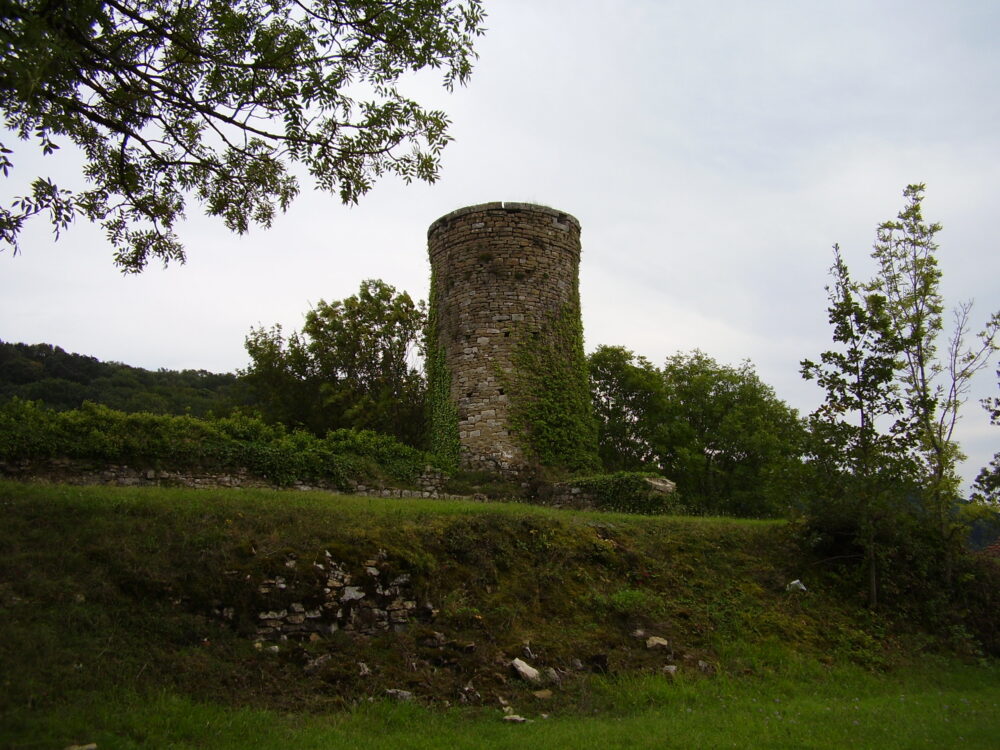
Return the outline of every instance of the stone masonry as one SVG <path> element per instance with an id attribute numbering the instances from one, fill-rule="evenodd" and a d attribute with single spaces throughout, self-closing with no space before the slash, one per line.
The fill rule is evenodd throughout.
<path id="1" fill-rule="evenodd" d="M 434 286 L 431 297 L 439 346 L 444 348 L 452 401 L 457 408 L 461 466 L 516 476 L 530 462 L 509 423 L 512 395 L 505 386 L 513 369 L 512 357 L 516 344 L 544 338 L 551 332 L 550 324 L 571 305 L 578 311 L 578 272 L 580 256 L 580 224 L 574 217 L 554 209 L 532 204 L 495 202 L 458 209 L 433 222 L 428 231 L 428 246 Z"/>

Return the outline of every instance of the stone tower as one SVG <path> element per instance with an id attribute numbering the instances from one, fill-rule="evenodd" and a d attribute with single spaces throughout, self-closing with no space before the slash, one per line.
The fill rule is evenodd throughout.
<path id="1" fill-rule="evenodd" d="M 578 273 L 580 254 L 580 224 L 574 217 L 551 208 L 532 204 L 494 202 L 459 209 L 439 218 L 427 231 L 432 276 L 427 360 L 434 450 L 453 457 L 464 468 L 517 476 L 539 468 L 581 472 L 596 467 L 596 430 L 591 412 L 580 317 Z"/>

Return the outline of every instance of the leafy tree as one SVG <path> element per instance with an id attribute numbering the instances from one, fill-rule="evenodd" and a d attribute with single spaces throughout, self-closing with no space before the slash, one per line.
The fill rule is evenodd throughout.
<path id="1" fill-rule="evenodd" d="M 621 347 L 600 347 L 589 358 L 595 412 L 599 421 L 599 450 L 605 470 L 655 470 L 675 481 L 685 505 L 699 511 L 749 516 L 774 516 L 786 511 L 788 483 L 797 475 L 805 431 L 795 411 L 775 396 L 773 390 L 761 381 L 748 361 L 735 368 L 720 364 L 700 351 L 669 357 L 661 370 Z"/>
<path id="2" fill-rule="evenodd" d="M 252 363 L 241 375 L 253 403 L 267 418 L 293 426 L 302 426 L 320 435 L 331 429 L 354 427 L 389 433 L 410 444 L 423 443 L 425 381 L 413 363 L 426 321 L 425 306 L 380 280 L 363 281 L 357 295 L 329 303 L 321 301 L 307 315 L 303 330 L 285 339 L 280 327 L 252 329 L 245 342 Z"/>
<path id="3" fill-rule="evenodd" d="M 750 362 L 746 361 L 735 367 L 721 364 L 700 351 L 670 356 L 662 369 L 667 398 L 672 410 L 672 450 L 666 454 L 668 474 L 678 483 L 686 502 L 713 512 L 724 512 L 744 516 L 771 516 L 786 513 L 792 503 L 788 493 L 799 469 L 805 432 L 797 412 L 776 396 L 772 388 L 761 381 Z"/>
<path id="4" fill-rule="evenodd" d="M 247 370 L 238 371 L 240 400 L 256 409 L 271 423 L 277 422 L 296 427 L 303 427 L 321 435 L 333 421 L 323 406 L 320 394 L 321 382 L 314 374 L 306 339 L 294 332 L 286 339 L 281 325 L 274 325 L 269 329 L 259 328 L 251 330 L 245 340 L 245 347 L 252 363 Z"/>
<path id="5" fill-rule="evenodd" d="M 34 141 L 45 156 L 57 152 L 60 142 L 76 144 L 86 160 L 83 172 L 91 187 L 74 192 L 41 177 L 32 181 L 29 193 L 0 208 L 0 240 L 18 250 L 18 236 L 27 218 L 46 213 L 58 234 L 79 214 L 101 223 L 116 251 L 115 261 L 125 272 L 140 272 L 150 259 L 184 262 L 184 249 L 174 230 L 191 197 L 235 232 L 246 233 L 251 223 L 270 225 L 276 209 L 284 210 L 299 191 L 299 164 L 322 190 L 338 193 L 343 203 L 354 203 L 385 173 L 432 182 L 437 178 L 441 150 L 450 139 L 445 113 L 427 109 L 402 93 L 400 82 L 411 70 L 442 69 L 445 88 L 467 82 L 475 55 L 472 41 L 483 32 L 482 0 L 206 0 L 200 3 L 183 0 L 0 0 L 0 105 L 7 128 L 23 141 Z M 13 167 L 13 150 L 0 144 L 0 166 L 7 177 Z"/>
<path id="6" fill-rule="evenodd" d="M 656 447 L 665 443 L 662 433 L 667 424 L 666 413 L 667 405 L 662 374 L 647 360 L 622 347 L 600 346 L 588 359 L 594 413 L 598 422 L 598 436 L 599 454 L 604 469 L 609 472 L 649 469 L 662 470 Z"/>
<path id="7" fill-rule="evenodd" d="M 898 341 L 901 356 L 897 374 L 905 399 L 911 431 L 919 446 L 925 505 L 933 514 L 941 533 L 947 533 L 951 509 L 959 495 L 960 480 L 956 471 L 956 463 L 965 457 L 952 438 L 961 406 L 966 401 L 972 377 L 987 364 L 990 357 L 999 347 L 1000 311 L 994 313 L 971 347 L 966 345 L 972 302 L 961 303 L 953 312 L 954 324 L 943 359 L 938 352 L 937 340 L 944 328 L 943 317 L 944 305 L 939 286 L 941 272 L 937 264 L 935 236 L 941 228 L 939 224 L 926 224 L 923 220 L 921 206 L 925 185 L 915 183 L 904 190 L 907 204 L 895 221 L 886 221 L 879 227 L 872 255 L 878 265 L 878 272 L 865 291 L 884 296 L 892 336 Z"/>
<path id="8" fill-rule="evenodd" d="M 943 306 L 934 237 L 941 226 L 924 224 L 921 211 L 924 185 L 909 185 L 904 193 L 908 203 L 895 220 L 879 226 L 872 253 L 878 272 L 868 284 L 854 283 L 836 245 L 828 312 L 837 349 L 822 353 L 821 363 L 802 362 L 802 376 L 816 380 L 826 391 L 825 403 L 812 415 L 813 522 L 820 528 L 854 538 L 866 561 L 870 605 L 877 606 L 882 578 L 879 571 L 891 551 L 932 534 L 934 551 L 921 557 L 939 559 L 947 580 L 959 536 L 954 510 L 959 497 L 956 463 L 963 457 L 952 435 L 972 377 L 996 349 L 1000 313 L 994 314 L 971 348 L 966 343 L 971 303 L 959 305 L 944 361 L 938 354 L 937 339 L 943 328 Z"/>
<path id="9" fill-rule="evenodd" d="M 834 246 L 833 284 L 827 288 L 829 301 L 828 314 L 833 330 L 833 340 L 840 347 L 821 353 L 820 363 L 802 361 L 802 377 L 816 380 L 825 391 L 825 401 L 810 417 L 811 520 L 814 527 L 833 537 L 827 551 L 840 552 L 843 541 L 860 548 L 866 562 L 869 604 L 878 607 L 881 561 L 891 528 L 905 506 L 907 485 L 915 470 L 911 456 L 905 411 L 896 380 L 896 368 L 902 345 L 893 333 L 884 297 L 866 291 L 851 278 L 838 246 Z"/>

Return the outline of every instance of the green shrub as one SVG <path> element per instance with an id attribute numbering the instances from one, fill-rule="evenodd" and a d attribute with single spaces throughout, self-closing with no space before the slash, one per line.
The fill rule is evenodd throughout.
<path id="1" fill-rule="evenodd" d="M 303 430 L 288 430 L 281 425 L 269 425 L 257 416 L 243 414 L 217 419 L 202 419 L 193 417 L 120 412 L 98 404 L 86 403 L 78 410 L 55 412 L 38 403 L 14 398 L 0 406 L 0 460 L 67 458 L 126 464 L 138 467 L 215 470 L 243 468 L 276 484 L 289 485 L 297 481 L 324 481 L 346 490 L 352 480 L 376 480 L 387 477 L 400 482 L 414 482 L 430 459 L 426 454 L 401 443 L 392 437 L 365 430 L 342 429 L 329 433 L 323 440 Z"/>
<path id="2" fill-rule="evenodd" d="M 684 512 L 678 496 L 675 492 L 668 495 L 654 490 L 645 479 L 659 476 L 651 473 L 621 471 L 610 474 L 590 476 L 572 480 L 572 484 L 593 497 L 599 510 L 652 515 Z"/>

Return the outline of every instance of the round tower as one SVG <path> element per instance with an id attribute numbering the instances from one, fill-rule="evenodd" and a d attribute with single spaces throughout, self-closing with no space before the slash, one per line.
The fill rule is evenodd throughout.
<path id="1" fill-rule="evenodd" d="M 579 302 L 580 224 L 574 217 L 551 208 L 524 203 L 489 203 L 458 209 L 433 222 L 428 231 L 428 247 L 432 272 L 427 360 L 433 448 L 465 468 L 518 476 L 542 467 L 579 472 L 596 468 L 596 430 L 591 411 Z"/>

